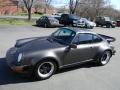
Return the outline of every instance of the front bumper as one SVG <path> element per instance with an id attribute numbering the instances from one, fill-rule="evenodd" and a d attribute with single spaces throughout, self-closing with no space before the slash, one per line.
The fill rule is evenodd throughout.
<path id="1" fill-rule="evenodd" d="M 32 70 L 32 66 L 10 66 L 10 67 L 13 72 L 20 73 L 30 73 Z"/>
<path id="2" fill-rule="evenodd" d="M 115 55 L 116 51 L 117 50 L 113 50 L 112 53 L 112 55 Z"/>
<path id="3" fill-rule="evenodd" d="M 85 27 L 85 24 L 79 23 L 74 23 L 73 25 L 77 27 Z"/>
<path id="4" fill-rule="evenodd" d="M 11 70 L 18 73 L 28 73 L 32 71 L 33 67 L 34 66 L 28 65 L 24 65 L 19 62 L 17 62 L 18 54 L 16 51 L 16 48 L 12 48 L 10 49 L 9 49 L 6 55 L 6 60 L 8 61 L 6 61 Z"/>

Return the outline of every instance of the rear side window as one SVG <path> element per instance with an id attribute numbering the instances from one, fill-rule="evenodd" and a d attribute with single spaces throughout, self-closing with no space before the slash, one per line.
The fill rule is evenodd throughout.
<path id="1" fill-rule="evenodd" d="M 79 34 L 75 39 L 73 43 L 78 44 L 87 44 L 92 43 L 93 39 L 93 35 L 91 34 Z"/>
<path id="2" fill-rule="evenodd" d="M 93 35 L 93 43 L 101 42 L 103 40 L 101 38 L 95 35 Z"/>
<path id="3" fill-rule="evenodd" d="M 90 34 L 80 34 L 79 37 L 79 44 L 85 44 L 92 43 L 92 35 Z"/>

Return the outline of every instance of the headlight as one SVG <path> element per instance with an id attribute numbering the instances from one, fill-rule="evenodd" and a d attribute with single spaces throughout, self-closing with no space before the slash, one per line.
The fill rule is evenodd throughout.
<path id="1" fill-rule="evenodd" d="M 23 56 L 21 52 L 18 56 L 18 62 L 20 62 L 22 58 L 22 57 Z"/>

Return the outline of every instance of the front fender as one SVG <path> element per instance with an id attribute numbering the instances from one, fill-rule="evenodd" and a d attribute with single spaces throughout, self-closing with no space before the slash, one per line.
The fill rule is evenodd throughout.
<path id="1" fill-rule="evenodd" d="M 52 52 L 42 52 L 42 53 L 32 58 L 31 63 L 33 65 L 35 65 L 40 62 L 47 59 L 51 59 L 55 61 L 56 63 L 57 61 L 58 66 L 61 66 L 62 64 L 59 57 L 54 53 Z"/>

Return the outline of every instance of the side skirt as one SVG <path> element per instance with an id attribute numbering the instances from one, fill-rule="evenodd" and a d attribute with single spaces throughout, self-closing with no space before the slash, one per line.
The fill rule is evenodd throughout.
<path id="1" fill-rule="evenodd" d="M 94 59 L 90 59 L 88 60 L 87 60 L 75 63 L 65 65 L 61 66 L 60 65 L 60 69 L 69 67 L 77 65 L 88 62 L 93 61 L 94 61 Z"/>

